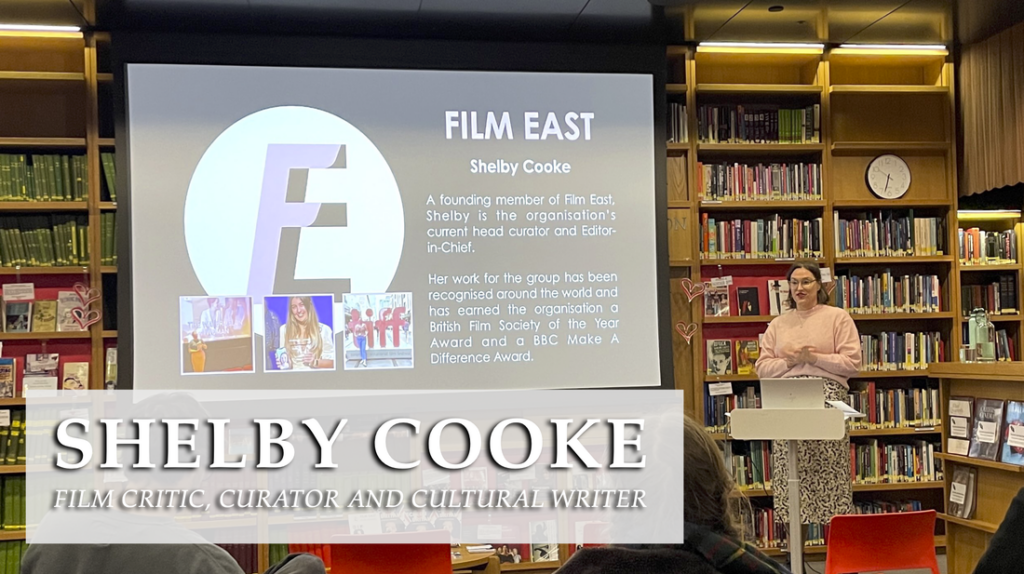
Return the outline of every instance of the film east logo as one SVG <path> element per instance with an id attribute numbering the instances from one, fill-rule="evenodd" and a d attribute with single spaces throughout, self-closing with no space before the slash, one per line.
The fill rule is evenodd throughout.
<path id="1" fill-rule="evenodd" d="M 207 293 L 247 294 L 258 305 L 264 296 L 276 293 L 333 293 L 339 302 L 344 293 L 386 292 L 397 270 L 404 241 L 404 211 L 398 185 L 386 160 L 370 139 L 346 121 L 330 113 L 308 107 L 286 106 L 263 110 L 244 117 L 223 131 L 206 150 L 193 173 L 186 200 L 184 224 L 187 247 L 195 274 Z"/>

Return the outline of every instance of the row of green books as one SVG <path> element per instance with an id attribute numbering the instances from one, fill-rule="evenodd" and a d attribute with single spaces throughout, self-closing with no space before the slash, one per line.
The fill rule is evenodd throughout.
<path id="1" fill-rule="evenodd" d="M 33 216 L 0 218 L 0 262 L 4 268 L 17 266 L 32 267 L 76 266 L 89 264 L 88 218 L 84 216 Z"/>
<path id="2" fill-rule="evenodd" d="M 3 478 L 2 485 L 2 519 L 3 530 L 26 530 L 26 492 L 27 484 L 25 475 L 18 476 L 7 476 Z"/>
<path id="3" fill-rule="evenodd" d="M 101 265 L 117 265 L 117 243 L 116 239 L 117 235 L 116 228 L 116 213 L 112 212 L 104 212 L 100 214 L 101 232 Z"/>
<path id="4" fill-rule="evenodd" d="M 28 546 L 25 541 L 10 541 L 6 542 L 0 542 L 0 574 L 19 574 L 21 571 L 21 563 Z"/>
<path id="5" fill-rule="evenodd" d="M 0 201 L 85 201 L 88 196 L 88 174 L 86 156 L 23 154 L 0 154 Z"/>
<path id="6" fill-rule="evenodd" d="M 26 440 L 24 431 L 26 427 L 25 409 L 13 409 L 11 413 L 11 424 L 6 427 L 0 427 L 0 465 L 25 465 L 27 460 L 26 453 Z"/>
<path id="7" fill-rule="evenodd" d="M 101 165 L 103 170 L 104 178 L 108 191 L 110 197 L 110 201 L 117 202 L 116 190 L 115 154 L 112 152 L 101 152 Z"/>

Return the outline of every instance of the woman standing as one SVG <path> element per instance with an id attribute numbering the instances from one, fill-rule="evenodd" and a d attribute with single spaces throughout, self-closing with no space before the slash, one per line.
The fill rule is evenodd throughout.
<path id="1" fill-rule="evenodd" d="M 844 401 L 848 390 L 848 378 L 857 374 L 861 366 L 861 346 L 856 324 L 845 310 L 828 305 L 828 296 L 822 287 L 819 267 L 814 262 L 797 262 L 787 272 L 792 310 L 773 319 L 762 339 L 760 354 L 755 366 L 759 378 L 824 378 L 826 400 Z M 801 524 L 818 523 L 827 524 L 833 516 L 850 513 L 852 509 L 852 495 L 849 434 L 840 441 L 800 441 L 797 448 L 800 485 Z M 772 483 L 776 520 L 788 523 L 788 441 L 774 441 L 772 447 Z"/>
<path id="2" fill-rule="evenodd" d="M 355 343 L 359 350 L 360 354 L 360 362 L 356 365 L 366 367 L 367 365 L 367 329 L 365 323 L 359 321 L 355 323 L 352 329 L 353 334 L 355 339 Z"/>
<path id="3" fill-rule="evenodd" d="M 286 350 L 291 368 L 295 370 L 308 369 L 334 369 L 335 346 L 332 328 L 319 322 L 316 310 L 310 296 L 289 297 L 289 309 L 287 322 L 280 327 L 280 341 Z M 278 368 L 285 368 L 284 364 Z"/>
<path id="4" fill-rule="evenodd" d="M 188 347 L 193 373 L 201 373 L 205 371 L 206 353 L 207 345 L 199 336 L 198 331 L 193 330 L 191 334 L 192 338 L 188 341 Z"/>

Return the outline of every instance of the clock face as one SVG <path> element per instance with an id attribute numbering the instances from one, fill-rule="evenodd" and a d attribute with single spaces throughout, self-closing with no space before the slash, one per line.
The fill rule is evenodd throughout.
<path id="1" fill-rule="evenodd" d="M 902 197 L 909 189 L 911 182 L 911 175 L 909 167 L 903 159 L 893 154 L 886 154 L 877 157 L 870 162 L 867 169 L 866 179 L 869 189 L 877 196 L 884 199 L 896 199 Z"/>

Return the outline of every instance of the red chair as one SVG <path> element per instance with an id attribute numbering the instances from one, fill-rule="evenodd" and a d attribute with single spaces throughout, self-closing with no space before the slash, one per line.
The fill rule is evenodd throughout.
<path id="1" fill-rule="evenodd" d="M 331 537 L 330 562 L 330 574 L 391 574 L 407 572 L 415 572 L 419 574 L 452 574 L 452 563 L 450 541 L 450 533 L 445 530 L 383 535 L 355 535 L 335 536 Z"/>
<path id="2" fill-rule="evenodd" d="M 920 569 L 930 569 L 933 574 L 939 574 L 934 539 L 936 511 L 924 511 L 884 514 L 835 516 L 831 521 L 828 538 L 825 574 L 842 574 L 891 570 Z"/>

